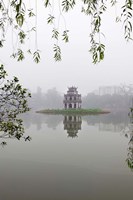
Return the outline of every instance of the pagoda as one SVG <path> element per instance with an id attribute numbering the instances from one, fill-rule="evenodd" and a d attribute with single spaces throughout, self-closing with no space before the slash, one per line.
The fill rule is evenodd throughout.
<path id="1" fill-rule="evenodd" d="M 65 110 L 66 109 L 80 109 L 81 107 L 81 102 L 82 104 L 81 98 L 81 94 L 78 94 L 77 88 L 72 86 L 73 87 L 69 87 L 67 93 L 68 94 L 64 94 L 64 99 L 63 101 Z"/>

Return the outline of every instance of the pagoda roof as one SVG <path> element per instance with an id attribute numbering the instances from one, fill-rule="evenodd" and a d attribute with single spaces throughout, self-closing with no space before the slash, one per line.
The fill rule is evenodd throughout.
<path id="1" fill-rule="evenodd" d="M 69 90 L 77 90 L 77 87 L 71 86 L 73 87 L 68 87 Z"/>

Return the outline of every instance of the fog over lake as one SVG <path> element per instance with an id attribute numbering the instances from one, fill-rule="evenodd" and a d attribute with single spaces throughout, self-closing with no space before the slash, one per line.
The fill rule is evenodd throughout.
<path id="1" fill-rule="evenodd" d="M 2 200 L 111 200 L 133 200 L 132 190 L 133 182 L 133 73 L 133 48 L 132 41 L 126 42 L 124 38 L 124 28 L 121 22 L 116 23 L 116 17 L 120 15 L 120 8 L 124 0 L 120 1 L 116 7 L 109 7 L 106 13 L 102 15 L 102 24 L 101 29 L 102 33 L 101 42 L 105 44 L 105 56 L 104 60 L 94 66 L 92 60 L 92 56 L 89 51 L 90 47 L 91 18 L 81 13 L 82 1 L 79 1 L 75 8 L 69 12 L 64 14 L 61 20 L 59 20 L 59 1 L 57 0 L 52 1 L 55 6 L 50 9 L 44 9 L 44 1 L 38 0 L 34 1 L 25 1 L 27 5 L 30 4 L 36 9 L 36 20 L 31 21 L 28 28 L 37 28 L 37 32 L 33 31 L 28 40 L 21 48 L 27 52 L 29 45 L 34 53 L 36 47 L 40 50 L 41 60 L 37 65 L 29 55 L 25 53 L 25 60 L 18 62 L 10 57 L 14 52 L 18 41 L 12 28 L 7 23 L 5 47 L 0 48 L 0 61 L 4 66 L 8 74 L 8 79 L 12 79 L 16 75 L 23 87 L 27 88 L 32 97 L 27 100 L 31 111 L 19 114 L 20 122 L 20 127 L 18 126 L 14 113 L 15 128 L 21 128 L 23 134 L 19 135 L 15 134 L 8 134 L 8 129 L 11 131 L 11 127 L 12 120 L 2 120 L 3 113 L 9 111 L 8 105 L 0 109 L 1 113 L 0 124 L 1 131 L 0 140 L 0 178 L 1 182 L 0 187 L 0 195 Z M 52 27 L 46 22 L 50 11 L 58 18 L 54 25 L 61 31 L 60 38 L 65 27 L 69 32 L 69 41 L 66 45 L 61 38 L 58 43 L 61 48 L 62 61 L 58 62 L 54 61 L 53 47 L 55 42 L 52 37 Z M 80 109 L 98 109 L 102 111 L 107 111 L 106 114 L 98 114 L 94 113 L 90 115 L 74 114 L 42 114 L 35 112 L 46 109 L 52 109 L 73 108 L 77 109 L 77 104 Z M 77 101 L 76 97 L 72 99 L 70 96 L 65 98 L 69 87 L 76 87 L 76 93 L 80 101 L 69 105 L 69 100 Z M 7 123 L 7 129 L 3 129 L 3 121 Z M 11 93 L 11 97 L 18 94 Z M 25 99 L 20 97 L 20 101 Z M 0 101 L 3 102 L 2 96 Z M 1 94 L 3 91 L 1 87 Z"/>
<path id="2" fill-rule="evenodd" d="M 1 149 L 0 155 L 1 163 L 1 168 L 0 175 L 2 182 L 0 190 L 2 199 L 6 200 L 11 199 L 47 199 L 51 200 L 56 199 L 90 199 L 108 199 L 113 200 L 113 199 L 132 200 L 132 186 L 133 182 L 132 175 L 132 171 L 127 163 L 128 159 L 132 158 L 131 150 L 132 146 L 132 142 L 130 142 L 132 135 L 132 130 L 130 127 L 130 121 L 127 115 L 111 114 L 105 115 L 77 117 L 69 116 L 47 115 L 31 112 L 22 116 L 25 126 L 25 136 L 30 135 L 33 139 L 30 141 L 25 141 L 22 137 L 20 141 L 16 140 L 8 139 L 5 148 Z"/>

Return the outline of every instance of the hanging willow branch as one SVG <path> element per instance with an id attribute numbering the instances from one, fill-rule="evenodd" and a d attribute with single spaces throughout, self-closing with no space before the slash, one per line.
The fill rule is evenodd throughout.
<path id="1" fill-rule="evenodd" d="M 4 47 L 4 42 L 6 39 L 7 27 L 11 26 L 17 41 L 12 53 L 13 57 L 20 61 L 25 58 L 23 47 L 30 37 L 31 32 L 33 31 L 37 31 L 38 28 L 37 25 L 37 13 L 42 14 L 37 11 L 37 3 L 40 4 L 37 0 L 33 2 L 34 6 L 29 8 L 26 0 L 1 0 L 0 3 L 0 48 Z M 81 11 L 91 19 L 91 23 L 90 25 L 91 29 L 90 36 L 90 51 L 92 55 L 93 63 L 97 63 L 104 59 L 105 49 L 104 41 L 102 37 L 103 33 L 101 29 L 102 22 L 102 18 L 103 14 L 107 11 L 107 6 L 115 6 L 122 1 L 111 0 L 107 1 L 108 0 L 80 0 L 82 7 Z M 73 0 L 60 0 L 56 1 L 50 0 L 43 0 L 44 8 L 49 9 L 50 12 L 47 19 L 47 23 L 52 26 L 52 37 L 54 40 L 53 47 L 54 53 L 54 57 L 55 61 L 61 60 L 61 51 L 59 43 L 63 40 L 66 44 L 69 40 L 68 29 L 67 29 L 65 20 L 64 13 L 68 13 L 69 11 L 74 9 L 76 5 L 79 1 Z M 123 23 L 124 31 L 124 36 L 127 41 L 132 40 L 132 21 L 133 1 L 131 0 L 125 0 L 124 4 L 121 7 L 121 16 L 119 17 L 116 16 L 116 21 L 120 21 Z M 40 60 L 40 50 L 38 49 L 37 38 L 37 32 L 36 32 L 35 37 L 35 49 L 28 48 L 26 52 L 30 52 L 30 55 L 32 55 L 34 61 L 38 63 Z M 35 27 L 29 28 L 31 29 L 26 30 L 27 25 L 25 24 L 30 23 L 32 17 L 35 21 Z M 60 30 L 60 21 L 62 17 L 64 24 L 64 30 Z M 55 13 L 58 11 L 58 15 L 54 16 L 54 9 L 57 9 Z M 58 9 L 57 7 L 57 1 L 58 3 Z M 33 11 L 35 7 L 35 12 Z M 54 24 L 58 24 L 57 26 Z M 14 44 L 14 40 L 12 43 Z"/>

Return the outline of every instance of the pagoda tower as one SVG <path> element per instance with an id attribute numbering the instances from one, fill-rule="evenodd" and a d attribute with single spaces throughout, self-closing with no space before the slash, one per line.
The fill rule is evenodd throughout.
<path id="1" fill-rule="evenodd" d="M 65 110 L 66 109 L 80 109 L 81 107 L 81 102 L 82 104 L 81 98 L 81 94 L 78 94 L 77 88 L 75 87 L 69 87 L 67 93 L 68 94 L 64 94 L 64 99 L 63 101 Z"/>

